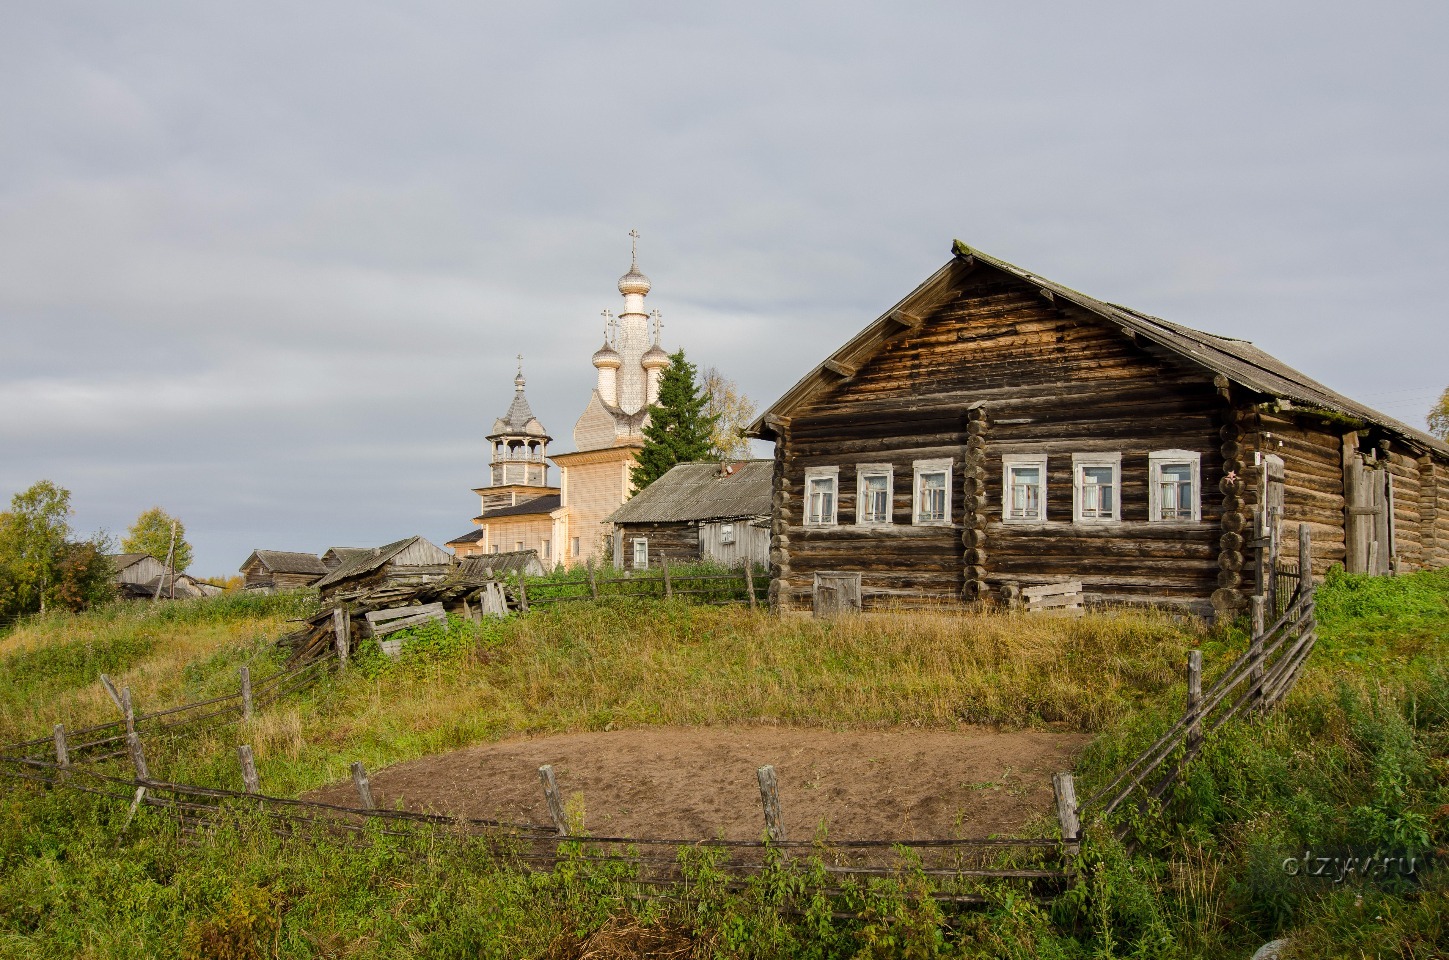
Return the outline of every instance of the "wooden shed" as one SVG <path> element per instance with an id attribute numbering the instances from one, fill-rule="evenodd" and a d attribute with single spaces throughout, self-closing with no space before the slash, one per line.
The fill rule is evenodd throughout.
<path id="1" fill-rule="evenodd" d="M 1204 614 L 1233 612 L 1269 578 L 1257 571 L 1280 543 L 1284 560 L 1295 563 L 1297 524 L 1310 525 L 1314 574 L 1340 563 L 1352 571 L 1403 571 L 1449 564 L 1449 445 L 1328 389 L 1241 339 L 1209 334 L 1092 298 L 957 242 L 952 260 L 804 377 L 751 426 L 752 435 L 776 441 L 772 513 L 772 595 L 783 610 L 810 604 L 819 575 L 859 575 L 863 604 L 925 599 L 994 600 L 1016 588 L 1080 580 L 1088 602 L 1164 604 Z"/>
<path id="2" fill-rule="evenodd" d="M 377 599 L 389 593 L 412 594 L 422 585 L 432 581 L 440 581 L 452 571 L 455 562 L 451 554 L 419 536 L 414 536 L 352 556 L 316 582 L 324 605 L 350 601 L 365 594 Z"/>
<path id="3" fill-rule="evenodd" d="M 609 516 L 608 521 L 614 524 L 614 567 L 621 570 L 646 569 L 664 555 L 674 562 L 708 561 L 727 565 L 764 564 L 768 561 L 770 492 L 773 463 L 768 460 L 677 464 Z"/>
<path id="4" fill-rule="evenodd" d="M 313 585 L 328 572 L 319 557 L 308 553 L 264 550 L 254 550 L 240 568 L 244 581 L 244 590 L 283 591 L 301 589 Z"/>
<path id="5" fill-rule="evenodd" d="M 166 566 L 148 553 L 125 553 L 110 556 L 117 586 L 124 592 L 130 587 L 152 585 L 166 573 Z"/>

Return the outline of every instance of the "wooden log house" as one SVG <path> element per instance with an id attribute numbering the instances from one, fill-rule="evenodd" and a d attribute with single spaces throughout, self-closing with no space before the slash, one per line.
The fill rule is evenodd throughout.
<path id="1" fill-rule="evenodd" d="M 1087 603 L 1137 603 L 1174 607 L 1205 615 L 1232 614 L 1272 576 L 1258 564 L 1283 542 L 1283 559 L 1296 562 L 1296 525 L 1307 522 L 1312 533 L 1312 571 L 1320 576 L 1333 564 L 1380 574 L 1449 564 L 1449 445 L 1332 391 L 1242 340 L 1208 334 L 1089 297 L 957 242 L 951 261 L 814 369 L 755 421 L 751 435 L 775 441 L 771 541 L 772 599 L 785 611 L 809 606 L 817 575 L 860 573 L 863 606 L 934 599 L 994 602 L 1034 585 L 1080 580 Z"/>
<path id="2" fill-rule="evenodd" d="M 370 597 L 379 605 L 389 594 L 412 595 L 422 586 L 441 582 L 454 570 L 454 558 L 448 552 L 419 536 L 413 536 L 373 549 L 364 554 L 355 554 L 316 582 L 324 607 L 353 602 L 364 595 Z"/>
<path id="3" fill-rule="evenodd" d="M 765 459 L 749 461 L 684 463 L 677 464 L 607 518 L 614 528 L 613 566 L 618 570 L 637 570 L 659 565 L 661 555 L 676 563 L 707 561 L 729 566 L 765 563 L 768 557 L 772 462 Z"/>
<path id="4" fill-rule="evenodd" d="M 254 550 L 240 568 L 244 581 L 244 589 L 262 591 L 284 591 L 301 589 L 313 585 L 329 571 L 317 556 L 308 553 L 264 550 Z"/>

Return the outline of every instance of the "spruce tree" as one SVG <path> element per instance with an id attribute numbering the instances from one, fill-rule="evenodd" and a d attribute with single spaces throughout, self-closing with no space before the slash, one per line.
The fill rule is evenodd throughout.
<path id="1" fill-rule="evenodd" d="M 708 459 L 712 451 L 712 436 L 716 418 L 704 413 L 708 397 L 702 393 L 696 380 L 696 367 L 687 361 L 682 349 L 670 356 L 670 363 L 662 373 L 657 402 L 650 407 L 648 424 L 643 428 L 644 445 L 638 454 L 630 475 L 637 493 L 679 463 Z"/>

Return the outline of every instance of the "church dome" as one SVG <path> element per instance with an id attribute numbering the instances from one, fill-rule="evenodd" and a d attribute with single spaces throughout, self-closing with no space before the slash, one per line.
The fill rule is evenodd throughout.
<path id="1" fill-rule="evenodd" d="M 645 295 L 651 290 L 651 281 L 638 270 L 637 263 L 631 263 L 630 271 L 619 279 L 618 288 L 621 294 L 628 295 L 632 294 Z"/>
<path id="2" fill-rule="evenodd" d="M 670 363 L 669 354 L 656 344 L 643 354 L 640 361 L 642 366 L 647 369 L 667 367 Z"/>
<path id="3" fill-rule="evenodd" d="M 593 354 L 592 361 L 595 368 L 610 367 L 619 368 L 622 363 L 620 355 L 612 346 L 605 342 L 603 346 Z"/>

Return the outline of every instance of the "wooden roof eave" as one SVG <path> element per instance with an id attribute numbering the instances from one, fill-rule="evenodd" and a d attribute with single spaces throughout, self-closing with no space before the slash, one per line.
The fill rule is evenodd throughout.
<path id="1" fill-rule="evenodd" d="M 768 408 L 744 431 L 747 437 L 769 440 L 777 439 L 777 428 L 798 405 L 811 396 L 845 379 L 849 379 L 883 343 L 905 331 L 919 328 L 921 324 L 918 312 L 947 287 L 958 269 L 972 266 L 968 258 L 955 256 L 878 318 L 809 372 Z"/>

